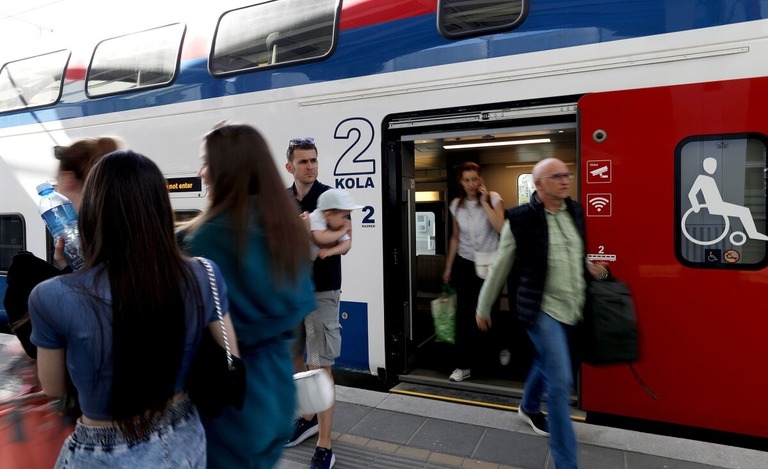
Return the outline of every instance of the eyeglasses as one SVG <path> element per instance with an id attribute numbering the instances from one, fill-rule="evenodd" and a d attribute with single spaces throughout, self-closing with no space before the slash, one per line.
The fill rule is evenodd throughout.
<path id="1" fill-rule="evenodd" d="M 570 180 L 574 178 L 574 174 L 570 173 L 557 173 L 544 177 L 560 182 L 566 180 Z"/>
<path id="2" fill-rule="evenodd" d="M 311 137 L 306 137 L 302 138 L 295 138 L 290 140 L 289 143 L 289 147 L 304 146 L 314 146 L 315 144 L 315 139 Z"/>

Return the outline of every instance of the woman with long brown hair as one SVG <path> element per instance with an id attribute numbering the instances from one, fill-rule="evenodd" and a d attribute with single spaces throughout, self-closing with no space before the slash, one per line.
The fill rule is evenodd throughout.
<path id="1" fill-rule="evenodd" d="M 116 151 L 101 158 L 87 178 L 79 211 L 79 227 L 86 265 L 76 273 L 47 280 L 33 290 L 29 300 L 33 342 L 38 348 L 38 374 L 45 393 L 55 397 L 64 394 L 67 371 L 77 389 L 83 415 L 62 449 L 56 467 L 78 468 L 135 467 L 205 467 L 205 436 L 196 410 L 185 393 L 187 375 L 204 327 L 223 345 L 212 292 L 205 268 L 198 261 L 182 256 L 175 239 L 173 215 L 163 174 L 150 159 L 130 151 Z M 225 294 L 226 287 L 217 266 L 213 266 L 219 290 Z M 231 334 L 232 328 L 228 314 L 223 318 Z M 229 309 L 223 294 L 222 311 Z M 238 354 L 235 343 L 231 352 Z"/>
<path id="2" fill-rule="evenodd" d="M 218 263 L 228 284 L 232 316 L 247 377 L 245 402 L 242 411 L 226 409 L 221 417 L 213 420 L 203 419 L 208 443 L 208 468 L 246 467 L 270 469 L 277 464 L 284 444 L 290 436 L 295 404 L 295 395 L 290 347 L 294 326 L 315 308 L 309 253 L 308 233 L 283 185 L 265 139 L 251 126 L 240 124 L 223 124 L 208 133 L 203 140 L 200 175 L 209 189 L 209 205 L 206 211 L 185 228 L 185 245 L 191 254 L 204 256 Z"/>

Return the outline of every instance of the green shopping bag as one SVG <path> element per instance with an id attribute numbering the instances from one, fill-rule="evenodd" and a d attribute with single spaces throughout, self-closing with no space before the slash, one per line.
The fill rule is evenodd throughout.
<path id="1" fill-rule="evenodd" d="M 449 284 L 444 284 L 440 297 L 430 302 L 435 332 L 435 341 L 453 344 L 455 343 L 456 305 L 456 294 L 453 288 Z"/>

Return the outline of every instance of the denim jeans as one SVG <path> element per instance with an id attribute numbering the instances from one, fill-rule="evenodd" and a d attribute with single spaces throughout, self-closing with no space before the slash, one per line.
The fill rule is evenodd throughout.
<path id="1" fill-rule="evenodd" d="M 534 326 L 527 330 L 536 351 L 536 355 L 527 378 L 521 406 L 526 413 L 538 413 L 541 409 L 541 401 L 545 390 L 547 394 L 548 421 L 550 433 L 550 448 L 557 469 L 574 469 L 578 467 L 577 454 L 577 447 L 574 430 L 570 420 L 569 403 L 573 380 L 569 346 L 569 340 L 574 327 L 559 322 L 541 311 Z"/>
<path id="2" fill-rule="evenodd" d="M 197 411 L 188 398 L 169 406 L 163 413 L 157 426 L 142 439 L 133 441 L 126 439 L 117 427 L 88 426 L 78 421 L 75 430 L 65 442 L 54 468 L 98 469 L 117 468 L 135 469 L 140 468 L 195 468 L 204 469 L 206 465 L 206 444 L 205 435 Z"/>

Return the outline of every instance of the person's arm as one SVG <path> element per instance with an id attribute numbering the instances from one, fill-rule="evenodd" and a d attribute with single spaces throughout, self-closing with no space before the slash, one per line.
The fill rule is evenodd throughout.
<path id="1" fill-rule="evenodd" d="M 702 177 L 701 175 L 697 177 L 688 194 L 688 197 L 693 209 L 694 213 L 698 213 L 700 209 L 700 206 L 697 195 L 701 188 L 700 181 Z"/>
<path id="2" fill-rule="evenodd" d="M 66 374 L 65 353 L 64 349 L 50 349 L 38 347 L 37 354 L 38 377 L 46 395 L 53 397 L 57 397 L 66 395 Z"/>
<path id="3" fill-rule="evenodd" d="M 236 333 L 229 313 L 227 311 L 222 317 L 227 334 L 227 339 L 229 344 L 230 352 L 235 356 L 240 357 Z M 223 348 L 225 347 L 221 326 L 218 320 L 208 323 L 209 330 L 216 342 Z"/>
<path id="4" fill-rule="evenodd" d="M 607 262 L 604 261 L 594 262 L 587 260 L 586 265 L 589 272 L 596 280 L 605 280 L 609 278 L 610 273 Z"/>
<path id="5" fill-rule="evenodd" d="M 452 267 L 458 250 L 459 236 L 459 227 L 455 217 L 452 217 L 452 224 L 453 228 L 451 237 L 449 241 L 444 272 L 442 278 L 444 283 L 449 283 L 451 277 Z"/>
<path id="6" fill-rule="evenodd" d="M 321 248 L 318 253 L 317 257 L 321 259 L 335 255 L 344 255 L 350 251 L 351 247 L 351 239 L 345 239 L 347 240 L 340 241 L 335 245 L 331 247 Z"/>
<path id="7" fill-rule="evenodd" d="M 504 210 L 502 200 L 500 197 L 498 202 L 494 207 L 492 204 L 494 192 L 489 192 L 483 185 L 479 190 L 481 195 L 480 199 L 481 205 L 484 209 L 487 217 L 496 232 L 500 234 L 504 221 Z"/>
<path id="8" fill-rule="evenodd" d="M 303 225 L 304 225 L 307 231 L 307 232 L 311 234 L 310 221 L 309 216 L 309 212 L 305 211 L 299 215 Z"/>
<path id="9" fill-rule="evenodd" d="M 55 264 L 61 271 L 61 273 L 73 273 L 72 268 L 68 264 L 66 257 L 64 253 L 64 249 L 65 245 L 64 238 L 59 238 L 55 245 L 54 252 L 54 260 Z"/>
<path id="10" fill-rule="evenodd" d="M 350 222 L 346 222 L 342 227 L 336 230 L 326 229 L 328 230 L 316 230 L 311 232 L 313 241 L 317 246 L 324 247 L 329 247 L 339 241 L 342 237 L 350 232 L 351 224 Z"/>
<path id="11" fill-rule="evenodd" d="M 498 255 L 494 263 L 490 269 L 489 274 L 483 283 L 478 298 L 476 313 L 476 321 L 479 329 L 486 332 L 491 326 L 491 312 L 492 306 L 496 299 L 499 295 L 510 272 L 513 266 L 516 247 L 516 242 L 513 234 L 509 226 L 509 222 L 505 220 L 503 224 L 498 249 Z"/>

